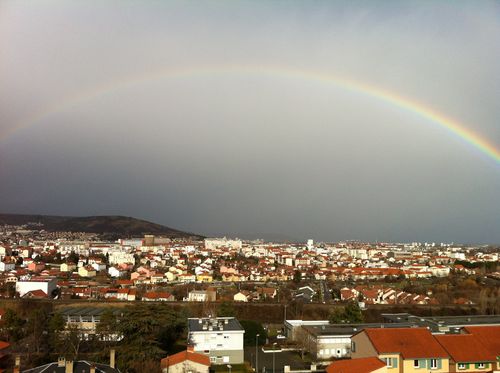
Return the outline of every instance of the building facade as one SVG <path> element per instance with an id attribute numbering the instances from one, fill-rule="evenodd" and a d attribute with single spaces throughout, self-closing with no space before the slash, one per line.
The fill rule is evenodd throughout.
<path id="1" fill-rule="evenodd" d="M 225 364 L 242 364 L 244 360 L 243 342 L 244 330 L 238 320 L 232 317 L 219 317 L 215 318 L 188 318 L 188 344 L 193 346 L 194 351 L 209 356 L 211 363 L 216 365 Z"/>

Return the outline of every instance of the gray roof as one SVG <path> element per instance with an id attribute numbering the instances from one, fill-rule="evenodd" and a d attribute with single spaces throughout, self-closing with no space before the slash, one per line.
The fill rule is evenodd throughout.
<path id="1" fill-rule="evenodd" d="M 409 323 L 417 326 L 428 327 L 434 332 L 435 332 L 452 327 L 458 328 L 466 326 L 479 325 L 500 325 L 500 315 L 475 315 L 453 316 L 430 316 L 426 317 L 422 316 L 417 316 L 406 313 L 398 313 L 396 314 L 382 314 L 382 317 L 389 322 L 399 325 Z"/>
<path id="2" fill-rule="evenodd" d="M 233 331 L 245 331 L 237 319 L 233 317 L 219 317 L 215 318 L 188 318 L 188 332 L 200 332 Z"/>
<path id="3" fill-rule="evenodd" d="M 108 307 L 66 307 L 56 311 L 64 316 L 98 316 L 104 313 L 105 311 L 111 309 Z M 117 315 L 121 314 L 124 311 L 114 308 L 112 308 L 114 314 Z"/>
<path id="4" fill-rule="evenodd" d="M 84 361 L 75 361 L 73 364 L 73 373 L 90 373 L 90 368 L 93 364 L 96 368 L 96 373 L 120 373 L 119 369 L 110 367 L 109 365 Z M 30 369 L 22 371 L 22 373 L 65 373 L 65 367 L 63 366 L 59 367 L 57 362 L 54 362 Z"/>
<path id="5" fill-rule="evenodd" d="M 303 326 L 303 328 L 311 334 L 317 337 L 320 336 L 351 336 L 360 331 L 366 328 L 393 328 L 410 327 L 415 326 L 410 323 L 401 324 L 389 323 L 366 323 L 364 324 L 342 324 L 320 325 Z"/>

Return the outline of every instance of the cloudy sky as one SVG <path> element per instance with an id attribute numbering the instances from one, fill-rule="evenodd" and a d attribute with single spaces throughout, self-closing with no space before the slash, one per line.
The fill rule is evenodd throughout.
<path id="1" fill-rule="evenodd" d="M 82 215 L 120 214 L 144 218 L 173 227 L 205 234 L 288 239 L 413 241 L 500 242 L 500 163 L 441 126 L 396 105 L 322 79 L 309 79 L 314 74 L 354 81 L 410 100 L 456 121 L 498 149 L 500 145 L 500 3 L 493 1 L 414 1 L 277 2 L 249 1 L 178 2 L 170 1 L 0 1 L 0 212 Z"/>

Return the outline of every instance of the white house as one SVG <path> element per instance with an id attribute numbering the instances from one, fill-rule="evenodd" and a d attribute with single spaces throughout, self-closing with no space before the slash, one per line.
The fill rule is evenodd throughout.
<path id="1" fill-rule="evenodd" d="M 232 317 L 220 317 L 216 318 L 188 318 L 188 344 L 192 345 L 195 352 L 203 353 L 210 358 L 210 362 L 215 365 L 224 364 L 242 364 L 244 361 L 243 344 L 244 330 L 238 320 Z"/>

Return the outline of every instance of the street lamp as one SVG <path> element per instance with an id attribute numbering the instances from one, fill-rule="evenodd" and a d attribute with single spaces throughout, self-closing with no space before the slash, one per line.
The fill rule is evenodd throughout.
<path id="1" fill-rule="evenodd" d="M 256 350 L 255 367 L 255 372 L 258 373 L 258 339 L 260 335 L 261 334 L 256 334 Z"/>
<path id="2" fill-rule="evenodd" d="M 229 364 L 228 363 L 227 367 L 229 371 L 229 373 L 231 373 L 231 368 L 233 367 Z"/>
<path id="3" fill-rule="evenodd" d="M 275 347 L 277 344 L 277 342 L 274 342 L 273 345 L 273 373 L 275 373 Z"/>

